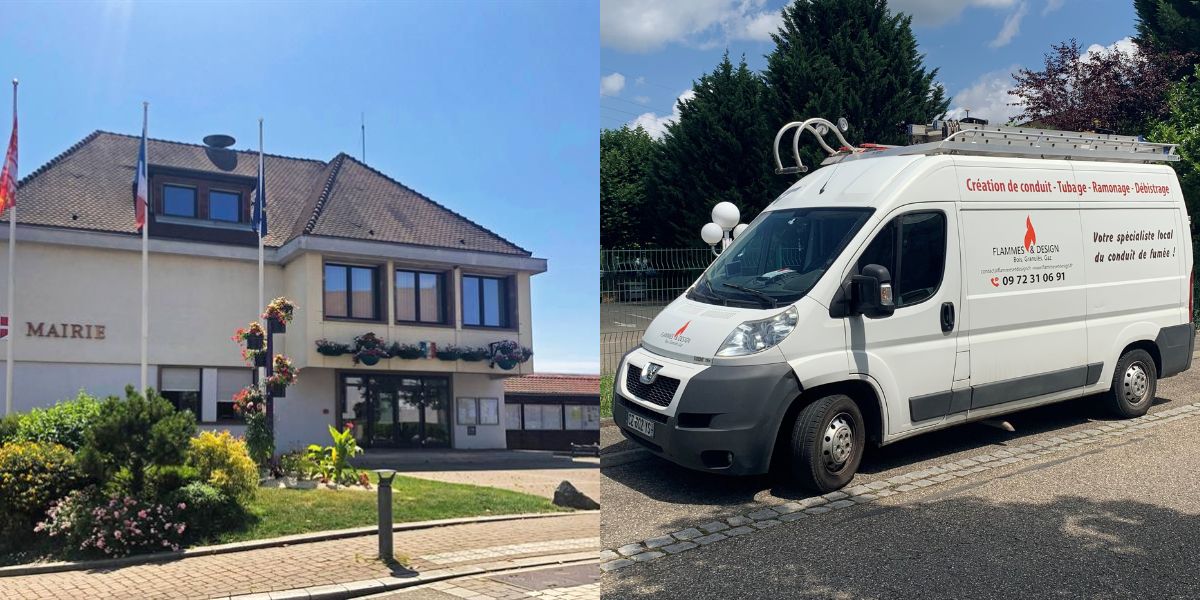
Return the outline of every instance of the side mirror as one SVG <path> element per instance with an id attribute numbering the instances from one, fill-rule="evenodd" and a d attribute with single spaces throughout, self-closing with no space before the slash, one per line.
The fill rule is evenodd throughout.
<path id="1" fill-rule="evenodd" d="M 886 267 L 875 264 L 871 264 L 862 268 L 861 274 L 850 277 L 850 289 L 851 295 L 850 304 L 851 312 L 873 318 L 880 318 L 892 315 L 895 310 L 895 306 L 890 274 Z"/>

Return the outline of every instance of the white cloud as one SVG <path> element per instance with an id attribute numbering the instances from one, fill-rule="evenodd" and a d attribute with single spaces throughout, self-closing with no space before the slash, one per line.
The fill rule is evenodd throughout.
<path id="1" fill-rule="evenodd" d="M 602 45 L 626 52 L 643 53 L 653 51 L 672 43 L 677 43 L 705 47 L 737 40 L 766 40 L 783 23 L 779 10 L 765 7 L 765 0 L 604 0 L 600 6 L 600 29 Z"/>
<path id="2" fill-rule="evenodd" d="M 638 85 L 642 85 L 646 83 L 646 80 L 644 76 L 638 76 L 635 80 L 635 84 Z"/>
<path id="3" fill-rule="evenodd" d="M 666 115 L 660 116 L 653 112 L 648 112 L 644 113 L 629 123 L 630 128 L 634 128 L 640 126 L 648 132 L 650 136 L 656 139 L 661 139 L 665 133 L 669 124 L 675 122 L 679 119 L 680 115 L 679 103 L 688 101 L 695 96 L 695 92 L 690 89 L 680 94 L 674 106 L 670 115 Z"/>
<path id="4" fill-rule="evenodd" d="M 1003 125 L 1022 112 L 1022 106 L 1009 106 L 1009 104 L 1018 101 L 1017 97 L 1009 95 L 1008 91 L 1014 88 L 1011 73 L 1019 69 L 1019 65 L 1013 65 L 1008 68 L 985 73 L 979 77 L 969 86 L 953 95 L 952 102 L 953 108 L 947 112 L 946 118 L 957 119 L 967 116 L 968 109 L 971 116 L 987 119 L 992 125 Z"/>
<path id="5" fill-rule="evenodd" d="M 640 96 L 634 96 L 633 100 L 641 104 L 649 104 L 651 99 L 647 96 L 638 95 Z"/>
<path id="6" fill-rule="evenodd" d="M 1007 17 L 997 35 L 989 44 L 990 47 L 997 48 L 1007 45 L 1019 32 L 1021 21 L 1027 13 L 1027 3 L 1023 1 L 1014 12 Z"/>
<path id="7" fill-rule="evenodd" d="M 1059 10 L 1064 4 L 1066 0 L 1047 0 L 1046 5 L 1043 10 L 1042 13 L 1043 16 L 1047 15 L 1052 12 Z"/>
<path id="8" fill-rule="evenodd" d="M 1136 54 L 1138 49 L 1131 37 L 1128 36 L 1106 46 L 1102 46 L 1094 43 L 1089 46 L 1081 56 L 1081 59 L 1088 60 L 1091 54 L 1103 52 L 1106 53 L 1116 50 L 1124 54 L 1131 55 Z"/>
<path id="9" fill-rule="evenodd" d="M 615 72 L 600 78 L 600 94 L 608 96 L 616 96 L 624 89 L 626 79 L 624 75 L 618 72 Z"/>
<path id="10" fill-rule="evenodd" d="M 1005 9 L 1014 7 L 1018 4 L 1018 0 L 892 0 L 888 4 L 893 11 L 906 13 L 912 16 L 914 25 L 936 27 L 947 23 L 958 18 L 967 7 L 981 7 L 995 9 Z"/>

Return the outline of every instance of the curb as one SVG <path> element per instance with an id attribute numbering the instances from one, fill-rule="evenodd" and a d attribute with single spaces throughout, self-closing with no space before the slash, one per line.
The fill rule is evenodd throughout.
<path id="1" fill-rule="evenodd" d="M 378 527 L 363 527 L 303 534 L 192 548 L 178 552 L 165 552 L 116 558 L 85 561 L 69 561 L 0 567 L 0 578 L 81 570 L 105 569 L 160 562 L 299 544 L 333 540 L 377 534 Z M 393 531 L 400 532 L 458 525 L 560 517 L 599 512 L 595 511 L 576 510 L 571 512 L 535 513 L 458 518 L 394 524 Z"/>
<path id="2" fill-rule="evenodd" d="M 595 552 L 576 552 L 570 553 L 508 560 L 432 570 L 406 577 L 386 577 L 322 586 L 241 595 L 217 597 L 213 600 L 340 600 L 376 594 L 458 578 L 532 567 L 593 563 L 597 561 Z"/>

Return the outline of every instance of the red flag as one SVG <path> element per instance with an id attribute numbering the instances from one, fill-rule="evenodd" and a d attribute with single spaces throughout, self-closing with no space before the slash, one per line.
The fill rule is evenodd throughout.
<path id="1" fill-rule="evenodd" d="M 15 98 L 15 86 L 14 89 L 13 121 L 12 130 L 3 168 L 0 172 L 0 214 L 15 204 L 15 199 L 17 186 L 18 130 L 17 112 Z"/>

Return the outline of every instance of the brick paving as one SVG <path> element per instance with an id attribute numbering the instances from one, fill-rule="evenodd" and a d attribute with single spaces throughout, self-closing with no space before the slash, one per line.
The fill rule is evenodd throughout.
<path id="1" fill-rule="evenodd" d="M 458 525 L 395 533 L 394 544 L 397 558 L 408 567 L 386 564 L 376 559 L 377 540 L 374 535 L 215 555 L 183 558 L 174 561 L 115 568 L 0 578 L 0 600 L 55 599 L 175 599 L 208 598 L 346 583 L 383 577 L 406 576 L 426 569 L 434 564 L 425 558 L 478 549 L 521 545 L 527 551 L 522 555 L 504 554 L 504 559 L 598 549 L 599 513 L 582 513 L 535 519 Z M 462 556 L 458 563 L 436 563 L 440 567 L 464 565 L 497 559 Z M 580 540 L 578 548 L 564 548 L 560 540 Z"/>
<path id="2" fill-rule="evenodd" d="M 484 575 L 439 582 L 405 590 L 372 596 L 372 600 L 456 600 L 460 599 L 483 600 L 527 600 L 533 598 L 545 600 L 600 600 L 599 570 L 596 564 L 588 563 L 561 567 L 539 568 L 506 573 Z"/>

